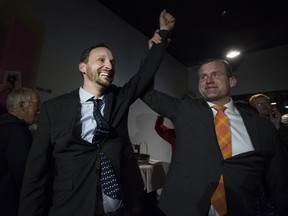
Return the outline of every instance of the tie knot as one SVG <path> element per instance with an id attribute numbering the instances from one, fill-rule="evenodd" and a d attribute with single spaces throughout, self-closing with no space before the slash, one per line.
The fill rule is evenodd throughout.
<path id="1" fill-rule="evenodd" d="M 104 103 L 102 99 L 96 99 L 96 100 L 97 107 L 100 111 Z"/>
<path id="2" fill-rule="evenodd" d="M 211 107 L 215 109 L 215 110 L 224 112 L 226 108 L 225 106 L 219 105 L 215 105 Z"/>
<path id="3" fill-rule="evenodd" d="M 92 101 L 94 105 L 94 107 L 95 107 L 100 111 L 104 103 L 102 99 L 97 99 L 93 97 L 91 98 L 87 101 Z"/>

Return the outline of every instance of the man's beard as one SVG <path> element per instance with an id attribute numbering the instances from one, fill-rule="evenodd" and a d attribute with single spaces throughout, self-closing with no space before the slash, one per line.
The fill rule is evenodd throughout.
<path id="1" fill-rule="evenodd" d="M 109 87 L 111 84 L 111 82 L 106 80 L 104 81 L 102 80 L 98 77 L 94 82 L 99 85 L 103 86 L 104 87 Z"/>
<path id="2" fill-rule="evenodd" d="M 88 77 L 90 81 L 92 81 L 94 83 L 104 87 L 109 87 L 111 84 L 113 80 L 111 77 L 110 80 L 108 80 L 104 79 L 104 80 L 100 78 L 100 72 L 99 70 L 93 71 L 90 69 L 88 69 L 87 74 Z"/>

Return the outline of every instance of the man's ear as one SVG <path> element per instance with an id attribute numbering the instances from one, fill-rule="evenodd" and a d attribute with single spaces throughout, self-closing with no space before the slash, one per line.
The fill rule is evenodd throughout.
<path id="1" fill-rule="evenodd" d="M 19 110 L 22 110 L 20 111 L 25 112 L 26 108 L 25 103 L 24 101 L 20 101 L 18 104 Z"/>
<path id="2" fill-rule="evenodd" d="M 233 76 L 229 78 L 230 86 L 231 87 L 235 87 L 237 83 L 237 81 L 236 77 Z"/>
<path id="3" fill-rule="evenodd" d="M 86 75 L 86 64 L 84 62 L 80 62 L 78 67 L 80 72 L 84 75 L 85 73 Z"/>

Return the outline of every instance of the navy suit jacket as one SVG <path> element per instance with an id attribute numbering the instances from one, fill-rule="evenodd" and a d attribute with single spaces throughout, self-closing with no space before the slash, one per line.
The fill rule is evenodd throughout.
<path id="1" fill-rule="evenodd" d="M 227 201 L 228 215 L 236 216 L 251 215 L 255 215 L 255 206 L 256 192 L 263 179 L 268 186 L 270 193 L 274 199 L 276 204 L 276 208 L 281 215 L 287 215 L 288 191 L 287 161 L 284 156 L 283 152 L 277 132 L 273 124 L 267 120 L 238 108 L 255 150 L 240 154 L 224 160 L 217 141 L 217 137 L 215 132 L 213 112 L 205 100 L 201 99 L 196 99 L 189 95 L 185 95 L 181 98 L 174 98 L 165 94 L 151 89 L 143 98 L 144 102 L 159 114 L 170 119 L 175 127 L 176 139 L 176 148 L 173 159 L 171 163 L 160 199 L 159 206 L 168 216 L 186 216 L 190 215 L 197 216 L 207 216 L 211 203 L 210 199 L 216 188 L 221 174 L 223 173 Z"/>
<path id="2" fill-rule="evenodd" d="M 98 210 L 97 202 L 101 202 L 97 183 L 99 176 L 99 149 L 95 146 L 81 139 L 80 134 L 75 125 L 79 119 L 80 111 L 79 95 L 78 89 L 74 91 L 43 103 L 41 109 L 39 125 L 32 145 L 27 164 L 22 190 L 20 205 L 19 215 L 24 216 L 30 216 L 43 215 L 45 211 L 48 195 L 50 195 L 49 188 L 50 177 L 52 172 L 53 183 L 52 198 L 52 204 L 48 206 L 49 215 L 54 216 L 93 216 Z M 121 196 L 125 209 L 128 210 L 135 206 L 144 189 L 142 178 L 129 137 L 127 123 L 129 107 L 139 96 L 143 95 L 152 82 L 155 74 L 158 69 L 167 44 L 166 40 L 168 35 L 168 31 L 161 31 L 162 43 L 153 46 L 137 74 L 132 77 L 123 87 L 118 87 L 114 85 L 110 86 L 105 93 L 105 105 L 104 116 L 110 125 L 112 131 L 107 139 L 103 144 L 102 150 L 109 158 L 116 172 L 118 179 L 120 179 L 120 188 Z"/>

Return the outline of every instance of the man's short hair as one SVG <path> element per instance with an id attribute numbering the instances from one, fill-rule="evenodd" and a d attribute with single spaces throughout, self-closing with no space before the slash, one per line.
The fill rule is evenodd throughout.
<path id="1" fill-rule="evenodd" d="M 96 49 L 94 48 L 104 47 L 110 50 L 112 50 L 104 43 L 99 43 L 99 44 L 92 46 L 84 50 L 82 54 L 81 53 L 80 62 L 82 62 L 87 63 L 88 61 L 91 50 Z"/>
<path id="2" fill-rule="evenodd" d="M 226 72 L 228 77 L 231 77 L 232 75 L 233 69 L 231 65 L 230 65 L 228 61 L 222 59 L 216 58 L 210 58 L 208 59 L 203 61 L 199 63 L 198 70 L 199 70 L 202 65 L 212 62 L 217 61 L 223 63 L 223 64 L 225 67 Z"/>

